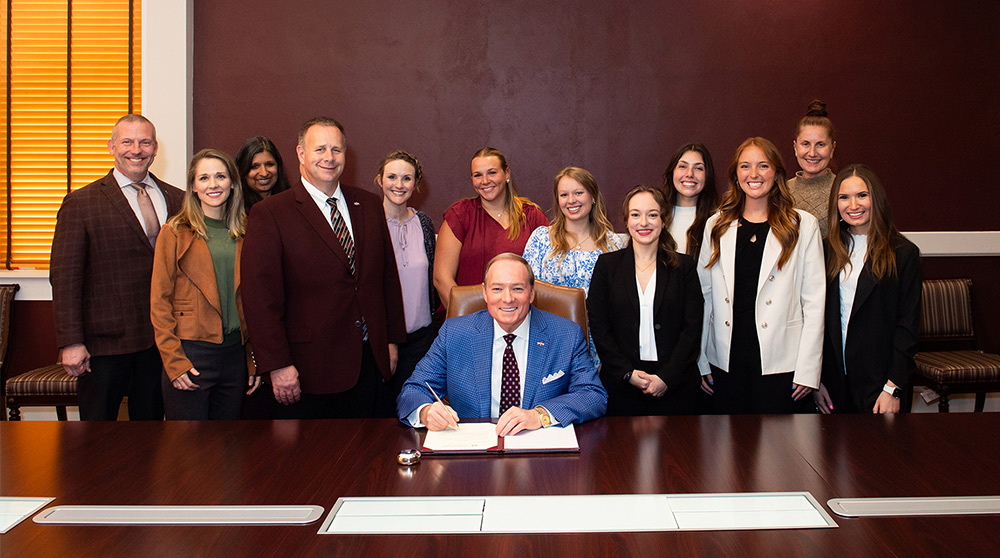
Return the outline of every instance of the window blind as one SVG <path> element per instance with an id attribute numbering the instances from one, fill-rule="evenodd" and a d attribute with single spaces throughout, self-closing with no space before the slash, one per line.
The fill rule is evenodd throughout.
<path id="1" fill-rule="evenodd" d="M 3 31 L 7 41 L 3 70 L 7 91 L 3 108 L 6 114 L 1 150 L 8 183 L 2 194 L 5 262 L 7 269 L 47 269 L 57 211 L 65 195 L 105 175 L 114 163 L 106 147 L 114 121 L 127 112 L 140 112 L 141 86 L 141 3 L 130 0 L 5 0 Z"/>

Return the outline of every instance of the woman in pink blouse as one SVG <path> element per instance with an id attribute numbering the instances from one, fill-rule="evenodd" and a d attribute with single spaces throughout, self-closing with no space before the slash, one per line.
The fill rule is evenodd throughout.
<path id="1" fill-rule="evenodd" d="M 432 271 L 434 263 L 435 233 L 431 217 L 416 209 L 408 207 L 407 203 L 419 186 L 422 176 L 422 169 L 417 158 L 405 151 L 396 151 L 387 155 L 381 162 L 374 183 L 383 192 L 383 205 L 390 237 L 392 241 L 402 294 L 407 334 L 407 342 L 398 345 L 398 363 L 391 380 L 394 396 L 398 394 L 404 382 L 409 378 L 417 362 L 424 356 L 434 339 L 433 315 L 438 306 L 437 295 L 432 283 Z"/>

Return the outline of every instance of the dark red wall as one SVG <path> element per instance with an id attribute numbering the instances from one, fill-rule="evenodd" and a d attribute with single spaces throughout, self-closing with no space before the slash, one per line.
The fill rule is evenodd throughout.
<path id="1" fill-rule="evenodd" d="M 279 145 L 293 180 L 298 177 L 294 146 L 299 123 L 318 114 L 333 116 L 346 125 L 349 149 L 345 183 L 369 186 L 379 158 L 400 147 L 419 156 L 427 177 L 418 204 L 440 225 L 442 213 L 456 199 L 470 195 L 469 158 L 476 149 L 489 144 L 505 152 L 521 193 L 550 208 L 552 177 L 565 165 L 580 165 L 595 173 L 612 209 L 636 183 L 658 184 L 672 150 L 686 141 L 702 141 L 713 151 L 719 176 L 725 172 L 736 144 L 752 134 L 770 138 L 781 148 L 790 174 L 798 169 L 790 149 L 794 127 L 811 98 L 825 99 L 839 132 L 838 162 L 871 164 L 886 185 L 901 230 L 998 230 L 1000 198 L 996 168 L 1000 139 L 1000 3 L 990 0 L 960 2 L 782 1 L 720 2 L 639 0 L 631 3 L 423 0 L 411 2 L 302 0 L 290 3 L 256 0 L 194 2 L 194 148 L 215 147 L 234 153 L 246 136 L 267 134 Z M 977 315 L 985 347 L 1000 352 L 1000 330 L 991 318 L 1000 314 L 1000 257 L 983 258 L 924 258 L 925 277 L 973 277 L 977 287 Z M 51 303 L 15 303 L 15 344 L 10 361 L 12 373 L 54 361 Z"/>
<path id="2" fill-rule="evenodd" d="M 703 141 L 713 152 L 721 190 L 734 147 L 749 135 L 765 136 L 781 147 L 789 174 L 798 170 L 791 147 L 795 124 L 812 98 L 825 99 L 838 130 L 838 163 L 868 162 L 883 179 L 902 231 L 997 230 L 1000 193 L 995 164 L 1000 140 L 1000 3 L 990 0 L 963 2 L 778 1 L 722 2 L 640 0 L 629 3 L 434 0 L 401 4 L 379 0 L 356 3 L 304 0 L 291 5 L 255 0 L 219 0 L 194 4 L 194 149 L 212 146 L 234 152 L 245 137 L 262 133 L 273 138 L 281 149 L 292 180 L 296 180 L 295 135 L 300 122 L 320 113 L 338 118 L 347 128 L 349 154 L 344 183 L 369 186 L 381 156 L 400 147 L 419 156 L 427 177 L 417 204 L 440 225 L 443 211 L 458 198 L 473 195 L 468 177 L 470 154 L 488 144 L 506 153 L 520 192 L 549 209 L 552 177 L 565 165 L 585 166 L 597 177 L 619 226 L 618 206 L 625 192 L 638 183 L 658 184 L 672 150 L 686 141 Z M 980 295 L 976 310 L 983 317 L 1000 315 L 999 258 L 925 259 L 926 277 L 972 276 Z M 984 322 L 984 345 L 1000 351 L 1000 328 Z"/>
<path id="3" fill-rule="evenodd" d="M 750 135 L 766 136 L 781 147 L 789 173 L 798 170 L 791 149 L 794 126 L 811 98 L 825 99 L 839 132 L 838 160 L 843 164 L 865 161 L 881 174 L 903 230 L 981 230 L 997 228 L 993 209 L 1000 205 L 994 161 L 1000 142 L 1000 4 L 991 0 L 968 2 L 773 1 L 721 2 L 641 0 L 629 3 L 434 0 L 401 3 L 376 0 L 354 3 L 305 0 L 291 4 L 250 0 L 220 0 L 194 4 L 194 149 L 212 146 L 234 152 L 245 137 L 265 133 L 277 142 L 294 177 L 298 175 L 293 145 L 298 124 L 320 113 L 337 118 L 346 126 L 350 153 L 344 182 L 369 186 L 378 160 L 391 149 L 404 148 L 420 157 L 426 174 L 425 196 L 418 204 L 439 223 L 444 209 L 459 197 L 473 195 L 468 179 L 470 154 L 487 144 L 505 152 L 521 192 L 549 209 L 552 177 L 569 163 L 590 169 L 599 180 L 612 207 L 637 183 L 658 183 L 671 152 L 684 141 L 703 141 L 714 152 L 718 173 L 724 173 L 737 144 Z"/>

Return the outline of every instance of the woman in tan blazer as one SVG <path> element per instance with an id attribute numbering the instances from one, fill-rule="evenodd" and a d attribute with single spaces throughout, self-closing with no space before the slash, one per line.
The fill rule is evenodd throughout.
<path id="1" fill-rule="evenodd" d="M 162 228 L 157 239 L 151 287 L 151 316 L 157 345 L 164 363 L 163 392 L 165 413 L 168 420 L 239 419 L 245 386 L 250 394 L 260 385 L 244 347 L 247 342 L 239 290 L 239 262 L 245 225 L 245 213 L 236 166 L 229 155 L 207 148 L 194 156 L 189 167 L 186 193 L 181 211 Z"/>

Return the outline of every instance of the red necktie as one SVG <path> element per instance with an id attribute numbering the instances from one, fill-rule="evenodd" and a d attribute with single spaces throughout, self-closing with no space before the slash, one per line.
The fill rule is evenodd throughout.
<path id="1" fill-rule="evenodd" d="M 508 409 L 512 407 L 520 407 L 521 402 L 519 373 L 517 364 L 512 347 L 512 343 L 516 336 L 513 333 L 502 336 L 506 343 L 506 347 L 503 355 L 502 372 L 502 381 L 499 414 L 502 415 Z"/>

